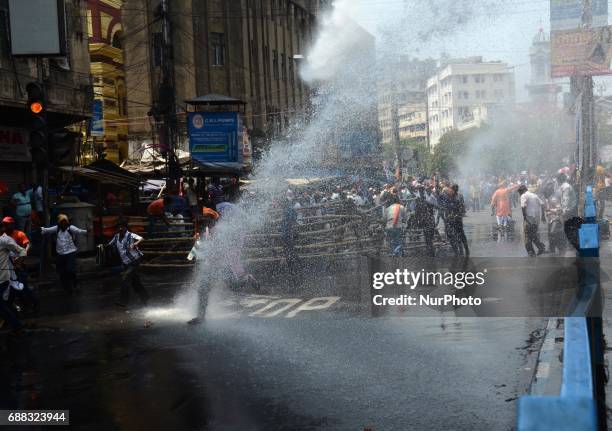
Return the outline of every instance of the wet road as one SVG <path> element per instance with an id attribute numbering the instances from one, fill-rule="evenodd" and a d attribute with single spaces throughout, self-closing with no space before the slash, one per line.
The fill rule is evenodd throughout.
<path id="1" fill-rule="evenodd" d="M 359 313 L 341 298 L 330 300 L 327 308 L 290 315 L 293 310 L 312 298 L 288 295 L 298 301 L 280 313 L 260 312 L 271 298 L 258 296 L 236 297 L 243 310 L 233 314 L 227 291 L 218 293 L 211 303 L 208 320 L 201 326 L 187 326 L 190 311 L 168 304 L 180 281 L 150 278 L 160 299 L 151 308 L 126 311 L 113 307 L 113 283 L 85 285 L 81 296 L 66 303 L 59 292 L 46 297 L 44 316 L 37 320 L 38 329 L 19 339 L 0 336 L 0 381 L 9 388 L 0 391 L 0 406 L 12 408 L 71 409 L 71 429 L 86 430 L 357 430 L 368 428 L 375 430 L 511 430 L 515 422 L 515 399 L 529 389 L 544 319 L 507 318 L 468 318 L 446 317 L 410 318 L 393 317 L 371 318 Z M 520 247 L 505 244 L 508 253 L 520 254 Z M 491 244 L 481 246 L 490 253 Z"/>

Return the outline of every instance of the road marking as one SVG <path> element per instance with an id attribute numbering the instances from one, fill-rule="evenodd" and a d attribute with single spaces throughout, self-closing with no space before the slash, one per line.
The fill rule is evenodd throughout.
<path id="1" fill-rule="evenodd" d="M 277 316 L 279 314 L 290 309 L 291 308 L 302 301 L 302 299 L 292 298 L 287 298 L 285 299 L 279 299 L 271 302 L 266 305 L 262 308 L 250 314 L 250 316 L 271 317 Z M 285 304 L 278 308 L 266 314 L 267 311 L 275 308 L 281 304 Z"/>
<path id="2" fill-rule="evenodd" d="M 550 363 L 548 362 L 540 362 L 537 366 L 536 378 L 539 379 L 545 379 L 549 377 L 550 371 Z"/>
<path id="3" fill-rule="evenodd" d="M 321 297 L 313 298 L 307 301 L 289 313 L 284 317 L 288 318 L 292 318 L 296 316 L 299 312 L 304 311 L 322 310 L 328 308 L 335 303 L 340 300 L 340 297 L 335 296 L 331 297 Z"/>

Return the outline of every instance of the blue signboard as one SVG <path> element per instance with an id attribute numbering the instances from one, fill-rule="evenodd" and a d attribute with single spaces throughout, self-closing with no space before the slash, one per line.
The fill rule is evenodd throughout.
<path id="1" fill-rule="evenodd" d="M 190 151 L 192 159 L 203 163 L 226 164 L 238 164 L 242 162 L 242 134 L 243 132 L 242 121 L 238 112 L 194 112 L 189 114 L 188 119 L 188 127 L 190 146 Z"/>
<path id="2" fill-rule="evenodd" d="M 93 136 L 100 137 L 104 136 L 104 126 L 103 109 L 103 105 L 102 100 L 96 99 L 93 101 L 91 122 L 90 131 L 90 135 Z"/>
<path id="3" fill-rule="evenodd" d="M 581 27 L 582 7 L 582 0 L 551 0 L 550 5 L 551 31 L 575 29 Z M 606 26 L 608 22 L 608 0 L 591 0 L 592 16 L 592 27 Z"/>

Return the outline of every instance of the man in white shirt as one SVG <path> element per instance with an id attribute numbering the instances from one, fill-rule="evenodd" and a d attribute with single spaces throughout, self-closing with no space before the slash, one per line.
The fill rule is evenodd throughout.
<path id="1" fill-rule="evenodd" d="M 142 284 L 139 275 L 139 266 L 142 255 L 137 246 L 144 240 L 140 236 L 128 230 L 128 224 L 126 219 L 119 219 L 117 226 L 120 230 L 106 246 L 116 246 L 122 263 L 121 274 L 121 294 L 120 301 L 116 302 L 117 305 L 125 307 L 129 302 L 130 287 L 137 293 L 144 305 L 149 301 L 149 294 Z"/>
<path id="2" fill-rule="evenodd" d="M 523 220 L 525 247 L 529 256 L 535 256 L 534 243 L 538 249 L 537 255 L 542 255 L 545 251 L 545 246 L 540 240 L 538 231 L 539 221 L 541 220 L 545 223 L 545 218 L 543 208 L 544 203 L 541 200 L 535 193 L 528 191 L 527 186 L 522 185 L 517 189 L 520 196 L 520 202 L 523 216 Z"/>
<path id="3" fill-rule="evenodd" d="M 6 321 L 16 331 L 20 330 L 23 326 L 17 317 L 8 305 L 5 299 L 5 292 L 7 299 L 10 281 L 13 270 L 12 264 L 10 258 L 11 253 L 19 257 L 26 256 L 26 250 L 16 244 L 14 240 L 3 232 L 0 238 L 0 321 Z M 3 229 L 0 224 L 0 229 Z"/>
<path id="4" fill-rule="evenodd" d="M 76 267 L 77 241 L 76 242 L 77 235 L 86 235 L 88 231 L 79 228 L 70 224 L 68 217 L 64 214 L 60 214 L 57 219 L 57 225 L 49 228 L 41 228 L 42 235 L 55 235 L 56 251 L 56 271 L 60 279 L 60 283 L 67 293 L 71 295 L 77 286 Z"/>
<path id="5" fill-rule="evenodd" d="M 557 181 L 558 187 L 556 191 L 560 204 L 561 216 L 564 223 L 570 219 L 577 216 L 577 206 L 578 202 L 576 193 L 573 187 L 569 183 L 567 177 L 563 172 L 557 175 Z"/>
<path id="6" fill-rule="evenodd" d="M 190 178 L 186 184 L 184 182 L 184 195 L 187 201 L 194 218 L 198 213 L 198 198 L 196 186 L 194 178 Z"/>

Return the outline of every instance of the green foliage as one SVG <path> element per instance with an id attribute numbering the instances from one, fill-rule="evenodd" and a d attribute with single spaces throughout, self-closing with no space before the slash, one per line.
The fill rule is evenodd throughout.
<path id="1" fill-rule="evenodd" d="M 431 156 L 430 169 L 432 173 L 436 172 L 446 176 L 457 170 L 457 163 L 461 157 L 466 154 L 470 141 L 476 134 L 478 129 L 469 129 L 464 131 L 452 130 L 444 134 L 441 138 L 439 142 L 435 147 Z"/>

